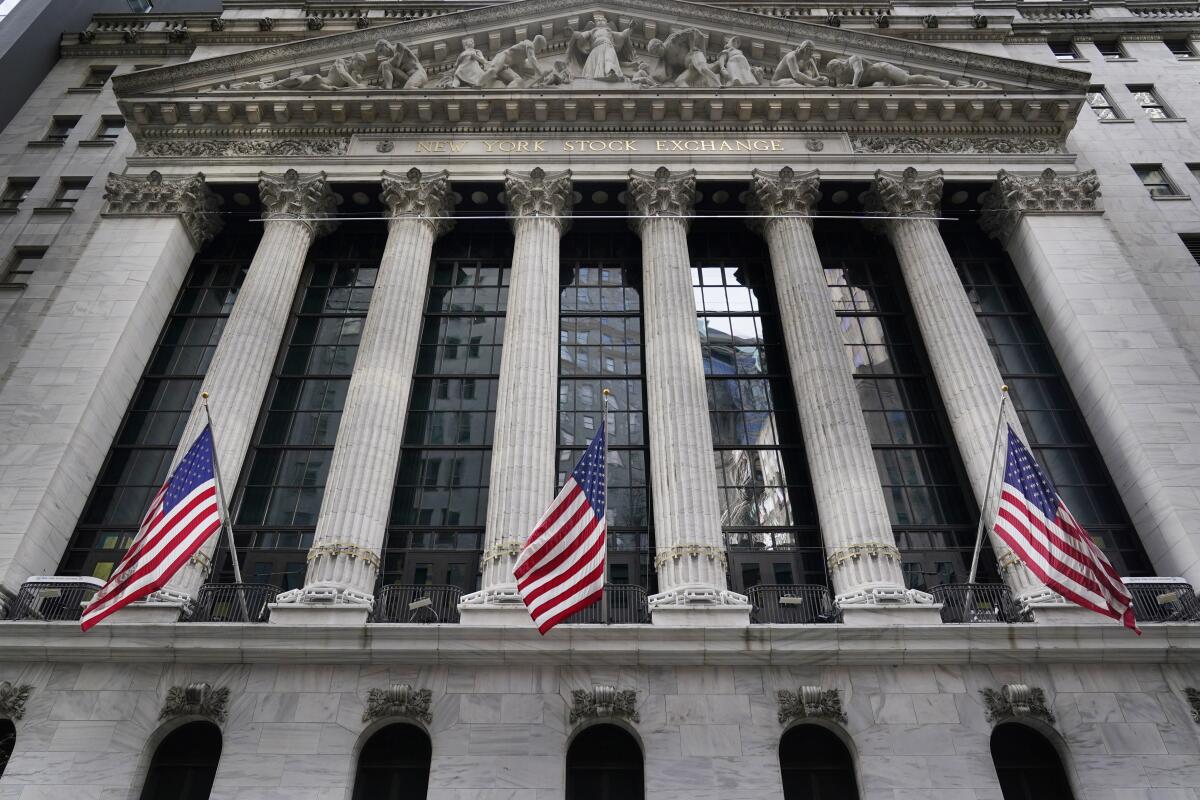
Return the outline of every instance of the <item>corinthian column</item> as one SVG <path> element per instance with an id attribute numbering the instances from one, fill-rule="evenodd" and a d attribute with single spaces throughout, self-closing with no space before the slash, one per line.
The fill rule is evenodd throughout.
<path id="1" fill-rule="evenodd" d="M 333 229 L 329 215 L 341 199 L 328 188 L 325 173 L 303 176 L 290 169 L 283 175 L 260 174 L 259 189 L 265 220 L 263 234 L 200 389 L 210 395 L 209 404 L 214 425 L 215 454 L 227 496 L 238 480 L 292 307 L 308 249 L 316 237 Z M 214 535 L 173 577 L 167 587 L 151 596 L 150 600 L 180 606 L 191 602 L 209 572 L 212 556 L 220 537 Z M 182 458 L 207 421 L 198 400 L 183 434 L 171 468 Z"/>
<path id="2" fill-rule="evenodd" d="M 938 622 L 940 618 L 928 594 L 905 590 L 900 560 L 865 421 L 845 352 L 840 325 L 832 307 L 809 216 L 819 196 L 817 171 L 798 176 L 787 166 L 775 176 L 755 170 L 750 187 L 754 210 L 766 217 L 752 223 L 767 239 L 794 391 L 831 579 L 846 623 Z"/>
<path id="3" fill-rule="evenodd" d="M 404 176 L 383 171 L 381 198 L 390 209 L 389 232 L 364 326 L 337 436 L 303 589 L 281 595 L 270 616 L 271 622 L 364 622 L 371 607 L 388 521 L 420 335 L 424 296 L 414 289 L 427 281 L 434 240 L 452 226 L 448 218 L 454 206 L 447 173 L 443 171 L 425 179 L 415 167 Z"/>
<path id="4" fill-rule="evenodd" d="M 513 570 L 520 548 L 554 497 L 559 345 L 559 245 L 573 201 L 570 170 L 550 175 L 536 167 L 527 176 L 505 171 L 505 197 L 515 237 L 498 392 L 487 509 L 481 590 L 463 599 L 461 621 L 466 624 L 532 625 L 517 593 Z"/>
<path id="5" fill-rule="evenodd" d="M 993 451 L 1002 378 L 939 230 L 937 221 L 943 185 L 942 170 L 922 174 L 910 167 L 900 174 L 877 171 L 868 201 L 870 208 L 888 215 L 882 226 L 894 247 L 936 380 L 976 500 L 989 523 L 993 519 L 999 492 L 995 480 L 989 497 L 987 484 L 994 457 L 999 471 L 1004 467 Z M 1058 597 L 1043 586 L 989 527 L 989 536 L 1005 579 L 1019 603 Z M 1019 420 L 1009 404 L 1005 420 L 1025 439 Z"/>
<path id="6" fill-rule="evenodd" d="M 632 226 L 642 240 L 645 359 L 657 567 L 660 593 L 649 598 L 654 624 L 748 625 L 749 606 L 745 597 L 727 590 L 726 562 L 702 356 L 697 328 L 686 232 L 696 196 L 694 169 L 674 175 L 664 166 L 653 173 L 630 171 L 628 195 Z"/>

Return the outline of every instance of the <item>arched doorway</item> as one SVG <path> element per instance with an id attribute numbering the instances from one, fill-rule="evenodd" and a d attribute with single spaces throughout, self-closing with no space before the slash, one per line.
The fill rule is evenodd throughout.
<path id="1" fill-rule="evenodd" d="M 644 800 L 644 767 L 641 747 L 632 735 L 616 725 L 600 724 L 582 730 L 573 740 L 567 754 L 566 779 L 566 800 Z"/>
<path id="2" fill-rule="evenodd" d="M 353 800 L 423 800 L 427 793 L 432 752 L 429 738 L 425 732 L 412 724 L 396 723 L 380 729 L 367 740 L 360 751 L 354 787 Z"/>
<path id="3" fill-rule="evenodd" d="M 214 723 L 198 721 L 186 724 L 171 732 L 156 748 L 141 795 L 141 800 L 207 800 L 214 780 L 222 748 L 222 737 L 219 728 Z"/>
<path id="4" fill-rule="evenodd" d="M 785 800 L 856 800 L 859 795 L 852 756 L 848 748 L 835 733 L 822 726 L 813 724 L 800 724 L 785 732 L 780 743 L 779 754 Z"/>
<path id="5" fill-rule="evenodd" d="M 1057 749 L 1046 737 L 1031 727 L 1017 723 L 1004 723 L 996 726 L 991 738 L 991 752 L 1003 795 L 1004 800 L 1073 800 L 1073 793 Z"/>
<path id="6" fill-rule="evenodd" d="M 16 736 L 15 726 L 12 721 L 5 719 L 0 719 L 0 778 L 4 773 L 10 757 L 14 748 Z"/>

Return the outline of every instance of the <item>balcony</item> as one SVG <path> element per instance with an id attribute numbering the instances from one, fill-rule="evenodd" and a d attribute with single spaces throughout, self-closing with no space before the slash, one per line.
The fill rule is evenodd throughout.
<path id="1" fill-rule="evenodd" d="M 962 583 L 940 585 L 931 589 L 935 602 L 942 604 L 941 614 L 942 622 L 954 624 L 983 623 L 1012 623 L 1028 621 L 1013 600 L 1008 586 L 1003 584 Z"/>
<path id="2" fill-rule="evenodd" d="M 8 608 L 8 620 L 79 621 L 84 606 L 103 585 L 103 581 L 95 578 L 79 577 L 33 576 L 24 582 Z"/>
<path id="3" fill-rule="evenodd" d="M 459 623 L 458 606 L 463 592 L 460 587 L 449 585 L 393 584 L 384 587 L 377 593 L 371 621 L 378 623 Z"/>
<path id="4" fill-rule="evenodd" d="M 192 613 L 187 621 L 192 622 L 212 622 L 265 623 L 269 615 L 268 605 L 274 601 L 280 590 L 273 585 L 240 583 L 220 584 L 210 583 L 202 586 L 199 593 Z"/>
<path id="5" fill-rule="evenodd" d="M 821 585 L 781 584 L 761 584 L 748 588 L 747 593 L 752 607 L 751 622 L 755 624 L 826 624 L 840 621 L 840 612 L 833 603 L 828 587 Z"/>
<path id="6" fill-rule="evenodd" d="M 649 624 L 650 620 L 646 589 L 640 585 L 608 584 L 604 587 L 605 600 L 590 606 L 563 620 L 563 624 Z"/>
<path id="7" fill-rule="evenodd" d="M 1133 596 L 1135 617 L 1139 623 L 1188 622 L 1200 622 L 1200 600 L 1196 597 L 1193 587 L 1185 580 L 1181 578 L 1147 577 L 1149 578 L 1128 578 L 1122 579 Z"/>

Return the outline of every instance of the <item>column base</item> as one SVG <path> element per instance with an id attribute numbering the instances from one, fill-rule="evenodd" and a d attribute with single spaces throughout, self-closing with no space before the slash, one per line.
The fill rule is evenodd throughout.
<path id="1" fill-rule="evenodd" d="M 155 602 L 144 601 L 134 603 L 118 611 L 98 624 L 162 624 L 179 622 L 184 616 L 185 607 L 182 603 L 174 602 Z"/>
<path id="2" fill-rule="evenodd" d="M 1044 625 L 1073 625 L 1115 624 L 1116 620 L 1072 603 L 1064 602 L 1057 603 L 1035 602 L 1026 604 L 1026 608 L 1033 612 L 1034 623 Z"/>
<path id="3" fill-rule="evenodd" d="M 357 626 L 366 624 L 371 607 L 367 605 L 343 603 L 332 603 L 318 604 L 294 603 L 269 603 L 269 624 L 292 625 L 324 625 Z"/>
<path id="4" fill-rule="evenodd" d="M 873 605 L 865 604 L 842 606 L 842 624 L 849 626 L 868 626 L 885 627 L 895 625 L 938 625 L 942 624 L 941 613 L 942 604 L 925 604 L 906 603 L 902 604 Z"/>
<path id="5" fill-rule="evenodd" d="M 685 585 L 648 597 L 652 625 L 679 627 L 743 627 L 749 625 L 751 607 L 746 596 L 733 592 L 706 585 Z"/>

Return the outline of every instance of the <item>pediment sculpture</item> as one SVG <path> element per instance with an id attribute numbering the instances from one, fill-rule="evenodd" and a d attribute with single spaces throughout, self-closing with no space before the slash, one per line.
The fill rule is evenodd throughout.
<path id="1" fill-rule="evenodd" d="M 441 89 L 609 88 L 734 88 L 759 86 L 863 89 L 891 87 L 994 88 L 982 81 L 951 79 L 854 54 L 825 58 L 813 41 L 804 40 L 782 53 L 772 68 L 770 62 L 754 63 L 742 49 L 741 36 L 725 36 L 721 50 L 710 57 L 707 34 L 692 26 L 676 30 L 663 38 L 650 38 L 643 52 L 637 51 L 630 27 L 616 29 L 603 13 L 596 13 L 584 29 L 566 28 L 565 57 L 547 55 L 551 44 L 542 33 L 507 46 L 489 57 L 470 35 L 463 38 L 454 62 L 422 63 L 416 44 L 378 39 L 373 51 L 342 55 L 326 65 L 297 70 L 286 76 L 270 75 L 218 85 L 215 90 L 335 91 L 372 89 L 393 90 Z"/>

